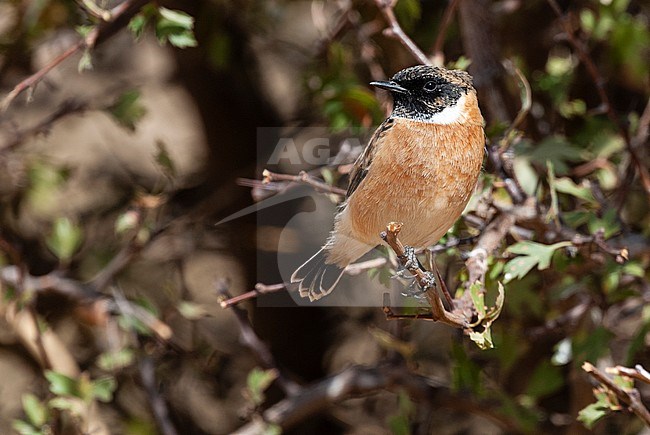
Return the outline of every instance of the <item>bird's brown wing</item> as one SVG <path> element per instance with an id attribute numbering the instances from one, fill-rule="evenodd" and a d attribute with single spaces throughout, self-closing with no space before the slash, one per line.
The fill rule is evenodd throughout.
<path id="1" fill-rule="evenodd" d="M 394 122 L 393 118 L 388 118 L 381 124 L 373 134 L 368 144 L 360 156 L 358 157 L 350 174 L 350 179 L 346 195 L 348 199 L 354 192 L 366 176 L 372 162 L 374 156 L 380 147 L 382 136 L 393 126 Z"/>

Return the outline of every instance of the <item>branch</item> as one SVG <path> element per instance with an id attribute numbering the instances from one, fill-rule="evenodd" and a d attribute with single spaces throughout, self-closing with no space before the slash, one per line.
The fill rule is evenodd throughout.
<path id="1" fill-rule="evenodd" d="M 235 314 L 240 330 L 240 341 L 254 353 L 264 368 L 275 368 L 278 372 L 277 383 L 283 389 L 286 394 L 296 394 L 300 391 L 301 387 L 286 377 L 278 367 L 272 354 L 269 347 L 256 334 L 248 318 L 248 313 L 244 310 L 234 304 L 227 305 Z M 224 279 L 219 279 L 216 284 L 218 295 L 226 300 L 232 299 L 228 293 L 229 283 Z"/>
<path id="2" fill-rule="evenodd" d="M 384 32 L 388 36 L 392 37 L 400 41 L 405 48 L 423 65 L 431 65 L 431 61 L 403 30 L 397 20 L 393 10 L 395 1 L 391 0 L 375 0 L 376 5 L 382 13 L 389 26 Z"/>
<path id="3" fill-rule="evenodd" d="M 393 250 L 396 254 L 399 262 L 404 267 L 414 276 L 419 286 L 425 293 L 425 295 L 431 306 L 432 314 L 432 320 L 441 322 L 456 328 L 467 329 L 469 325 L 469 320 L 456 312 L 450 312 L 445 309 L 441 299 L 437 293 L 437 286 L 431 275 L 422 270 L 417 261 L 413 264 L 409 260 L 404 246 L 397 237 L 403 224 L 392 222 L 387 225 L 386 231 L 382 232 L 380 236 Z"/>
<path id="4" fill-rule="evenodd" d="M 346 196 L 346 190 L 328 184 L 310 175 L 304 171 L 302 171 L 297 175 L 291 175 L 271 172 L 271 171 L 265 169 L 262 174 L 263 178 L 262 183 L 267 184 L 276 181 L 285 181 L 304 184 L 312 187 L 318 191 L 335 194 L 341 196 Z"/>
<path id="5" fill-rule="evenodd" d="M 331 377 L 304 388 L 299 394 L 288 397 L 272 406 L 263 413 L 262 420 L 254 421 L 242 427 L 233 434 L 248 435 L 259 434 L 270 424 L 279 425 L 284 431 L 333 404 L 351 398 L 375 393 L 385 390 L 395 392 L 406 391 L 408 395 L 416 400 L 429 403 L 435 408 L 441 407 L 474 413 L 490 420 L 506 430 L 515 432 L 519 430 L 516 423 L 485 406 L 451 392 L 448 387 L 440 385 L 425 377 L 413 374 L 404 366 L 392 364 L 372 367 L 353 366 Z"/>
<path id="6" fill-rule="evenodd" d="M 143 356 L 139 362 L 138 367 L 143 386 L 149 400 L 150 407 L 157 425 L 162 435 L 177 435 L 178 433 L 170 418 L 167 404 L 158 390 L 155 374 L 155 366 L 152 358 L 148 356 Z"/>
<path id="7" fill-rule="evenodd" d="M 635 414 L 650 428 L 650 413 L 641 400 L 639 391 L 635 388 L 627 389 L 622 388 L 614 382 L 602 372 L 588 362 L 585 362 L 582 367 L 585 371 L 599 383 L 614 394 L 616 398 L 628 406 L 629 410 Z"/>
<path id="8" fill-rule="evenodd" d="M 447 31 L 460 0 L 451 0 L 445 10 L 439 27 L 437 36 L 432 50 L 433 56 L 433 64 L 443 66 L 445 59 L 443 49 L 445 39 Z"/>
<path id="9" fill-rule="evenodd" d="M 18 84 L 4 97 L 0 103 L 0 112 L 5 112 L 17 96 L 29 89 L 33 89 L 49 72 L 76 53 L 82 50 L 94 48 L 112 36 L 128 24 L 129 20 L 139 12 L 142 7 L 149 3 L 149 0 L 127 0 L 110 10 L 110 21 L 103 21 L 91 30 L 86 37 L 81 39 L 52 60 L 41 69 L 25 79 Z"/>

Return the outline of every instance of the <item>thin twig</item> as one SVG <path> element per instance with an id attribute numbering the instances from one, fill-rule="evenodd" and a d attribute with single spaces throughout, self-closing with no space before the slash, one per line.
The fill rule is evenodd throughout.
<path id="1" fill-rule="evenodd" d="M 406 255 L 405 248 L 398 237 L 402 224 L 396 222 L 392 222 L 387 225 L 386 231 L 382 232 L 380 236 L 393 250 L 396 254 L 402 266 L 406 268 L 414 276 L 420 287 L 425 293 L 425 295 L 431 306 L 433 320 L 442 322 L 451 326 L 464 329 L 468 327 L 469 322 L 467 318 L 454 312 L 450 312 L 446 310 L 436 290 L 436 284 L 432 285 L 431 278 L 418 265 L 408 264 L 408 258 Z"/>
<path id="2" fill-rule="evenodd" d="M 451 0 L 445 10 L 439 27 L 437 36 L 432 50 L 433 56 L 433 63 L 440 66 L 444 65 L 445 58 L 443 50 L 445 38 L 449 27 L 460 0 Z"/>
<path id="3" fill-rule="evenodd" d="M 235 315 L 239 325 L 241 342 L 253 352 L 264 367 L 268 369 L 272 368 L 278 370 L 277 382 L 287 395 L 292 395 L 296 394 L 301 390 L 300 386 L 286 377 L 278 367 L 272 354 L 269 347 L 259 338 L 253 329 L 248 317 L 248 313 L 243 309 L 234 304 L 228 306 Z M 216 289 L 219 296 L 225 299 L 232 299 L 228 292 L 229 285 L 227 280 L 221 279 L 216 282 Z"/>
<path id="4" fill-rule="evenodd" d="M 265 184 L 276 181 L 285 181 L 304 184 L 308 185 L 314 188 L 318 191 L 335 194 L 341 196 L 346 196 L 346 190 L 328 184 L 314 177 L 303 171 L 301 171 L 298 175 L 294 175 L 275 173 L 265 169 L 262 174 L 263 178 L 262 182 Z"/>
<path id="5" fill-rule="evenodd" d="M 246 300 L 254 299 L 260 295 L 278 292 L 286 289 L 287 285 L 283 283 L 268 285 L 261 283 L 257 283 L 254 290 L 249 291 L 245 293 L 219 301 L 221 308 L 225 309 L 238 304 Z"/>
<path id="6" fill-rule="evenodd" d="M 151 410 L 158 428 L 163 435 L 176 435 L 179 433 L 174 426 L 170 418 L 167 404 L 159 392 L 156 380 L 154 363 L 152 358 L 148 356 L 143 356 L 138 363 L 138 367 L 142 384 L 147 395 Z"/>
<path id="7" fill-rule="evenodd" d="M 619 400 L 628 406 L 629 410 L 638 416 L 650 428 L 650 413 L 641 400 L 639 392 L 636 388 L 624 389 L 616 384 L 606 375 L 588 362 L 585 362 L 582 367 L 585 371 L 599 383 L 613 393 L 614 393 L 618 400 Z"/>
<path id="8" fill-rule="evenodd" d="M 389 26 L 384 32 L 387 35 L 398 39 L 419 62 L 424 65 L 431 65 L 431 61 L 403 30 L 398 22 L 393 9 L 395 1 L 391 0 L 375 0 L 376 5 L 382 13 Z"/>
<path id="9" fill-rule="evenodd" d="M 115 34 L 119 30 L 126 26 L 131 18 L 138 13 L 140 9 L 150 1 L 148 0 L 127 0 L 110 10 L 111 20 L 102 22 L 96 26 L 84 37 L 53 59 L 42 68 L 19 83 L 4 97 L 0 103 L 0 112 L 5 112 L 18 95 L 29 89 L 33 89 L 48 73 L 67 59 L 82 50 L 94 48 Z"/>

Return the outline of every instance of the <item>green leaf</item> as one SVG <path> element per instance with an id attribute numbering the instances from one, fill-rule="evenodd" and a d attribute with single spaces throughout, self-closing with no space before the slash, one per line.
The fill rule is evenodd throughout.
<path id="1" fill-rule="evenodd" d="M 46 379 L 50 382 L 50 390 L 53 394 L 58 395 L 63 395 L 74 396 L 79 397 L 79 388 L 78 381 L 63 374 L 49 370 L 45 370 L 45 375 Z"/>
<path id="2" fill-rule="evenodd" d="M 85 406 L 84 402 L 80 398 L 76 397 L 68 397 L 60 396 L 52 399 L 47 403 L 51 408 L 63 411 L 66 411 L 73 415 L 78 416 L 83 414 Z"/>
<path id="3" fill-rule="evenodd" d="M 204 306 L 190 301 L 182 301 L 178 304 L 177 308 L 180 314 L 184 317 L 189 320 L 197 320 L 204 317 L 210 315 Z"/>
<path id="4" fill-rule="evenodd" d="M 186 13 L 181 11 L 168 9 L 164 7 L 159 7 L 158 11 L 161 17 L 169 22 L 169 23 L 184 29 L 192 29 L 194 24 L 194 18 Z"/>
<path id="5" fill-rule="evenodd" d="M 598 205 L 597 201 L 594 197 L 589 186 L 589 182 L 585 179 L 579 186 L 569 178 L 565 177 L 556 179 L 554 184 L 557 191 L 563 193 L 579 198 L 587 202 L 592 205 Z"/>
<path id="6" fill-rule="evenodd" d="M 65 262 L 69 261 L 80 245 L 83 237 L 82 229 L 73 223 L 70 219 L 63 217 L 59 217 L 54 222 L 52 232 L 46 241 L 47 245 L 60 261 Z"/>
<path id="7" fill-rule="evenodd" d="M 16 432 L 17 434 L 22 435 L 43 435 L 43 432 L 39 429 L 34 427 L 30 424 L 24 421 L 20 420 L 14 420 L 12 423 L 12 427 Z"/>
<path id="8" fill-rule="evenodd" d="M 28 419 L 31 424 L 36 427 L 41 427 L 46 424 L 49 416 L 48 411 L 45 405 L 34 395 L 30 393 L 22 395 L 22 402 L 23 408 Z"/>
<path id="9" fill-rule="evenodd" d="M 84 50 L 77 67 L 79 73 L 81 73 L 85 71 L 88 71 L 93 69 L 92 59 L 92 55 L 90 49 L 85 49 L 87 50 Z"/>
<path id="10" fill-rule="evenodd" d="M 525 241 L 514 244 L 508 247 L 507 251 L 514 254 L 520 254 L 520 256 L 509 261 L 504 268 L 504 280 L 506 283 L 514 279 L 520 279 L 526 275 L 536 265 L 539 270 L 543 270 L 549 267 L 554 253 L 557 249 L 564 247 L 571 246 L 571 242 L 566 241 L 556 243 L 552 245 L 546 245 L 531 241 Z"/>
<path id="11" fill-rule="evenodd" d="M 170 42 L 173 45 L 179 48 L 183 48 L 196 46 L 197 42 L 193 34 L 194 18 L 184 12 L 160 7 L 159 10 L 159 18 L 156 23 L 156 35 L 160 43 Z"/>
<path id="12" fill-rule="evenodd" d="M 484 298 L 484 292 L 482 291 L 483 287 L 480 282 L 476 282 L 471 285 L 469 289 L 472 301 L 475 307 L 479 317 L 479 321 L 485 318 L 486 314 L 486 310 Z"/>
<path id="13" fill-rule="evenodd" d="M 278 376 L 278 371 L 275 369 L 263 370 L 256 367 L 248 374 L 247 381 L 247 391 L 250 399 L 255 406 L 259 406 L 264 402 L 265 398 L 264 392 Z"/>
<path id="14" fill-rule="evenodd" d="M 119 124 L 132 131 L 134 131 L 137 123 L 143 118 L 146 113 L 145 107 L 139 102 L 140 94 L 138 90 L 129 90 L 120 95 L 115 103 L 107 109 L 109 112 Z"/>
<path id="15" fill-rule="evenodd" d="M 145 29 L 148 22 L 148 18 L 144 13 L 139 13 L 132 18 L 128 23 L 128 27 L 134 36 L 136 40 L 141 38 L 142 34 L 143 34 Z"/>
<path id="16" fill-rule="evenodd" d="M 113 371 L 130 366 L 133 362 L 135 358 L 133 350 L 127 348 L 123 348 L 116 351 L 112 351 L 103 353 L 98 357 L 97 362 L 98 367 L 106 371 Z"/>
<path id="17" fill-rule="evenodd" d="M 112 376 L 108 376 L 92 381 L 92 397 L 102 402 L 110 402 L 113 397 L 113 393 L 117 387 L 117 383 Z"/>
<path id="18" fill-rule="evenodd" d="M 601 402 L 597 402 L 589 405 L 581 410 L 578 415 L 577 419 L 585 425 L 588 429 L 592 429 L 596 422 L 603 417 L 609 412 L 609 407 Z"/>
<path id="19" fill-rule="evenodd" d="M 196 47 L 198 44 L 192 32 L 185 31 L 178 33 L 168 35 L 168 40 L 170 44 L 178 48 Z"/>
<path id="20" fill-rule="evenodd" d="M 476 308 L 478 315 L 477 325 L 473 325 L 473 329 L 469 334 L 470 338 L 480 349 L 485 350 L 493 348 L 494 346 L 491 333 L 491 325 L 499 316 L 503 308 L 505 297 L 505 292 L 502 284 L 498 281 L 498 294 L 495 302 L 495 306 L 485 309 L 484 294 L 479 283 L 474 283 L 470 288 L 471 296 Z"/>

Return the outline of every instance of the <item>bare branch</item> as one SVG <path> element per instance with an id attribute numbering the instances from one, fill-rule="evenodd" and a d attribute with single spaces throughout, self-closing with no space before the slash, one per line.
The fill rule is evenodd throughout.
<path id="1" fill-rule="evenodd" d="M 300 386 L 286 377 L 278 367 L 272 354 L 269 347 L 258 337 L 249 321 L 247 312 L 235 304 L 228 305 L 235 315 L 239 325 L 241 342 L 251 350 L 256 356 L 264 368 L 273 368 L 278 370 L 277 383 L 287 394 L 296 394 L 301 390 Z M 216 283 L 216 288 L 219 296 L 226 299 L 231 299 L 228 290 L 229 285 L 227 280 L 221 279 Z"/>
<path id="2" fill-rule="evenodd" d="M 442 301 L 436 291 L 437 287 L 430 276 L 420 268 L 419 264 L 411 264 L 405 250 L 405 248 L 398 238 L 402 225 L 401 223 L 392 222 L 387 225 L 386 231 L 381 233 L 381 238 L 392 248 L 401 264 L 404 267 L 415 277 L 420 287 L 424 292 L 431 306 L 433 320 L 442 322 L 451 326 L 464 329 L 468 327 L 469 321 L 461 315 L 454 312 L 450 312 L 445 309 Z"/>
<path id="3" fill-rule="evenodd" d="M 265 184 L 276 181 L 285 181 L 304 184 L 312 187 L 318 191 L 322 192 L 335 194 L 341 196 L 346 196 L 346 190 L 328 184 L 310 175 L 306 172 L 302 171 L 297 175 L 291 175 L 271 172 L 271 171 L 265 169 L 262 174 L 263 178 L 262 182 Z"/>
<path id="4" fill-rule="evenodd" d="M 375 0 L 376 5 L 382 13 L 389 26 L 384 32 L 388 36 L 390 36 L 400 41 L 409 52 L 423 65 L 431 65 L 431 61 L 403 30 L 398 22 L 393 10 L 395 1 L 391 0 Z"/>
<path id="5" fill-rule="evenodd" d="M 451 0 L 445 10 L 439 27 L 437 36 L 432 50 L 433 56 L 433 64 L 440 66 L 444 66 L 445 58 L 443 50 L 444 43 L 448 28 L 451 23 L 453 16 L 457 9 L 460 0 Z"/>

